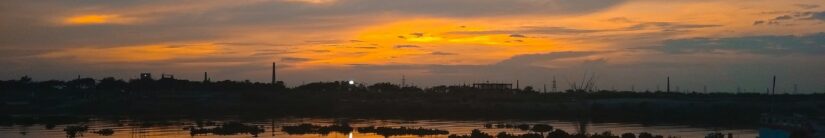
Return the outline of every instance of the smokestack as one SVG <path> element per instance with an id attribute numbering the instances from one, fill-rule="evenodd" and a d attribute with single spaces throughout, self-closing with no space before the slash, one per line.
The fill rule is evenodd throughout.
<path id="1" fill-rule="evenodd" d="M 402 80 L 401 84 L 402 82 L 401 86 L 402 88 L 406 86 L 406 82 L 405 75 L 402 75 L 402 79 L 401 82 Z"/>
<path id="2" fill-rule="evenodd" d="M 203 82 L 208 82 L 209 81 L 208 74 L 207 72 L 204 72 L 204 78 Z"/>
<path id="3" fill-rule="evenodd" d="M 278 80 L 275 75 L 276 65 L 275 67 L 275 62 L 272 62 L 272 84 L 275 84 Z"/>
<path id="4" fill-rule="evenodd" d="M 772 95 L 775 94 L 775 88 L 776 84 L 775 86 L 776 82 L 776 77 L 774 74 L 773 79 L 773 80 L 771 92 Z"/>
<path id="5" fill-rule="evenodd" d="M 516 89 L 519 90 L 520 90 L 519 81 L 520 80 L 516 80 Z"/>

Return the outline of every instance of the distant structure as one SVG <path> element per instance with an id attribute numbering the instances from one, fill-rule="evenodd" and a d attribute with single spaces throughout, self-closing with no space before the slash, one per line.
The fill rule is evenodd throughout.
<path id="1" fill-rule="evenodd" d="M 140 80 L 152 80 L 152 76 L 151 73 L 140 73 Z"/>
<path id="2" fill-rule="evenodd" d="M 667 80 L 667 92 L 670 92 L 670 79 L 668 75 Z"/>
<path id="3" fill-rule="evenodd" d="M 556 78 L 554 75 L 552 83 L 552 92 L 557 92 Z"/>
<path id="4" fill-rule="evenodd" d="M 162 73 L 161 75 L 161 79 L 175 79 L 174 75 L 170 74 L 168 74 Z"/>
<path id="5" fill-rule="evenodd" d="M 273 85 L 277 83 L 278 83 L 278 79 L 276 77 L 278 76 L 275 76 L 276 72 L 275 73 L 276 69 L 275 66 L 276 68 L 275 62 L 272 62 L 272 83 Z"/>
<path id="6" fill-rule="evenodd" d="M 509 83 L 492 83 L 486 82 L 484 83 L 474 83 L 472 84 L 473 88 L 475 88 L 483 90 L 511 90 L 513 85 Z"/>
<path id="7" fill-rule="evenodd" d="M 707 93 L 707 87 L 705 84 L 703 87 L 703 93 Z"/>
<path id="8" fill-rule="evenodd" d="M 205 72 L 204 71 L 203 82 L 210 82 L 210 80 L 208 76 L 208 74 L 209 73 Z"/>
<path id="9" fill-rule="evenodd" d="M 401 83 L 401 87 L 406 87 L 406 82 L 405 75 L 402 75 Z"/>
<path id="10" fill-rule="evenodd" d="M 516 89 L 519 89 L 520 91 L 519 80 L 516 80 Z"/>
<path id="11" fill-rule="evenodd" d="M 544 85 L 543 83 L 543 88 L 542 92 L 545 93 L 547 92 L 546 82 Z"/>
<path id="12" fill-rule="evenodd" d="M 798 85 L 796 84 L 794 84 L 793 93 L 796 94 L 797 94 L 798 90 Z"/>

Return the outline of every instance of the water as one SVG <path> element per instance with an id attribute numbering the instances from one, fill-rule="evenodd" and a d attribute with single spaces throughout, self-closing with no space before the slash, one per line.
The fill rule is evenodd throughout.
<path id="1" fill-rule="evenodd" d="M 490 123 L 523 124 L 548 124 L 572 134 L 578 132 L 579 124 L 584 124 L 588 133 L 599 133 L 610 130 L 613 134 L 649 132 L 655 135 L 674 136 L 686 138 L 702 137 L 711 132 L 733 133 L 736 138 L 752 138 L 757 136 L 757 129 L 731 129 L 721 130 L 713 128 L 703 128 L 672 124 L 659 124 L 651 126 L 629 123 L 582 123 L 552 120 L 530 121 L 467 121 L 445 120 L 385 120 L 363 119 L 347 119 L 346 121 L 354 128 L 370 126 L 426 128 L 446 130 L 453 134 L 468 134 L 474 129 L 479 129 L 489 134 L 494 135 L 500 132 L 506 132 L 514 134 L 523 134 L 529 132 L 510 128 L 485 128 L 484 125 Z M 92 119 L 84 123 L 90 130 L 77 137 L 92 138 L 142 138 L 146 137 L 157 138 L 190 137 L 206 138 L 215 137 L 253 137 L 249 134 L 227 135 L 215 135 L 211 134 L 191 136 L 190 131 L 183 128 L 196 126 L 196 121 L 186 119 L 167 121 L 163 123 L 149 126 L 145 125 L 141 126 L 145 122 L 130 120 L 119 120 L 115 121 L 109 120 Z M 343 119 L 295 118 L 279 118 L 275 119 L 266 119 L 258 121 L 244 121 L 232 119 L 214 120 L 219 124 L 223 122 L 242 122 L 248 125 L 262 126 L 266 131 L 257 137 L 302 138 L 382 138 L 385 136 L 370 133 L 358 133 L 356 129 L 352 133 L 344 134 L 332 132 L 327 135 L 314 134 L 302 135 L 291 135 L 281 131 L 282 126 L 292 126 L 304 123 L 327 126 L 341 121 Z M 0 138 L 39 138 L 68 137 L 63 129 L 69 126 L 76 126 L 81 124 L 69 124 L 57 125 L 51 129 L 46 129 L 46 125 L 37 124 L 28 126 L 15 125 L 11 126 L 0 126 Z M 110 136 L 103 136 L 90 131 L 108 129 L 113 129 L 115 133 Z M 423 137 L 447 137 L 447 135 L 433 135 Z M 410 136 L 392 136 L 397 138 L 410 137 L 420 137 L 412 135 Z"/>

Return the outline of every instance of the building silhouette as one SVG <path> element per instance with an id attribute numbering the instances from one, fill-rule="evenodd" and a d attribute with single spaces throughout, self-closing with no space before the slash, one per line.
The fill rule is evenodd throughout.
<path id="1" fill-rule="evenodd" d="M 486 82 L 484 83 L 474 83 L 472 84 L 473 88 L 479 89 L 482 90 L 509 90 L 513 88 L 513 84 L 509 83 L 492 83 Z"/>
<path id="2" fill-rule="evenodd" d="M 140 73 L 140 77 L 138 77 L 142 80 L 152 80 L 152 76 L 151 73 Z"/>

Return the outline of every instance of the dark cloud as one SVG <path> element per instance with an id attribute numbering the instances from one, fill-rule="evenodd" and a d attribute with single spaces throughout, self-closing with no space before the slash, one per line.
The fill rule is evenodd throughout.
<path id="1" fill-rule="evenodd" d="M 353 48 L 364 49 L 375 49 L 378 47 L 370 46 L 361 46 L 359 47 L 355 47 Z"/>
<path id="2" fill-rule="evenodd" d="M 793 13 L 777 16 L 771 19 L 765 20 L 758 20 L 754 22 L 754 25 L 760 25 L 764 24 L 771 25 L 778 25 L 783 24 L 787 22 L 791 22 L 795 21 L 804 20 L 825 21 L 825 11 L 813 12 L 808 11 L 810 12 L 791 12 Z"/>
<path id="3" fill-rule="evenodd" d="M 535 1 L 483 0 L 466 0 L 444 1 L 438 0 L 404 1 L 369 0 L 336 1 L 320 6 L 308 3 L 281 1 L 252 1 L 242 2 L 220 1 L 164 1 L 160 0 L 140 1 L 36 1 L 13 0 L 4 2 L 0 11 L 0 45 L 26 47 L 78 47 L 85 46 L 108 47 L 190 41 L 213 40 L 232 36 L 226 33 L 256 26 L 258 31 L 272 30 L 274 32 L 287 30 L 306 31 L 320 31 L 330 29 L 341 29 L 375 22 L 379 19 L 363 18 L 356 20 L 342 20 L 338 17 L 373 17 L 387 14 L 440 16 L 464 18 L 471 17 L 503 16 L 532 14 L 539 15 L 552 15 L 583 14 L 598 11 L 623 3 L 623 0 L 557 0 Z M 54 21 L 70 16 L 84 14 L 116 14 L 122 17 L 140 20 L 131 24 L 108 24 L 77 26 L 66 26 L 56 25 Z"/>
<path id="4" fill-rule="evenodd" d="M 452 34 L 507 34 L 511 37 L 515 37 L 524 36 L 523 34 L 534 34 L 555 35 L 569 35 L 574 34 L 591 33 L 607 31 L 611 30 L 597 30 L 579 29 L 563 27 L 556 27 L 534 26 L 525 26 L 517 29 L 511 30 L 500 30 L 478 31 L 463 31 L 449 32 Z"/>
<path id="5" fill-rule="evenodd" d="M 463 31 L 449 32 L 452 34 L 507 34 L 511 37 L 517 36 L 523 36 L 523 34 L 531 34 L 554 35 L 571 35 L 584 34 L 606 32 L 625 31 L 648 30 L 673 31 L 681 31 L 685 30 L 705 28 L 714 27 L 719 27 L 723 25 L 703 24 L 689 24 L 685 23 L 665 22 L 642 22 L 627 27 L 612 29 L 583 29 L 563 27 L 551 26 L 522 26 L 517 29 L 507 30 L 499 30 L 477 31 Z"/>
<path id="6" fill-rule="evenodd" d="M 568 51 L 566 52 L 557 52 L 537 54 L 530 54 L 520 55 L 514 56 L 510 58 L 499 62 L 494 65 L 501 66 L 513 66 L 528 65 L 535 62 L 542 61 L 550 61 L 560 59 L 569 58 L 582 57 L 596 54 L 601 52 L 587 51 L 583 52 L 577 51 Z"/>
<path id="7" fill-rule="evenodd" d="M 812 4 L 796 4 L 794 5 L 803 9 L 812 9 L 820 7 L 820 5 Z"/>
<path id="8" fill-rule="evenodd" d="M 434 52 L 429 53 L 432 55 L 437 55 L 441 56 L 446 55 L 456 55 L 455 53 L 451 53 L 445 52 L 436 51 Z"/>
<path id="9" fill-rule="evenodd" d="M 398 49 L 405 48 L 420 48 L 420 46 L 414 45 L 396 45 L 395 48 L 400 48 Z"/>
<path id="10" fill-rule="evenodd" d="M 661 49 L 663 51 L 669 53 L 709 53 L 725 51 L 733 51 L 772 55 L 795 54 L 809 54 L 818 55 L 825 54 L 825 33 L 815 33 L 817 34 L 812 34 L 797 36 L 790 35 L 780 36 L 750 36 L 742 37 L 720 38 L 702 38 L 680 39 L 665 41 Z"/>
<path id="11" fill-rule="evenodd" d="M 512 34 L 508 36 L 510 37 L 521 38 L 525 38 L 526 36 L 525 35 L 517 34 Z"/>
<path id="12" fill-rule="evenodd" d="M 280 59 L 282 60 L 280 61 L 287 62 L 302 62 L 311 61 L 312 59 L 307 58 L 291 57 L 284 57 Z"/>
<path id="13" fill-rule="evenodd" d="M 719 27 L 722 25 L 701 24 L 686 24 L 682 23 L 666 22 L 644 22 L 646 23 L 641 23 L 622 29 L 625 30 L 635 30 L 656 29 L 660 29 L 664 31 L 675 31 L 687 29 L 695 29 L 702 28 L 715 27 Z"/>

